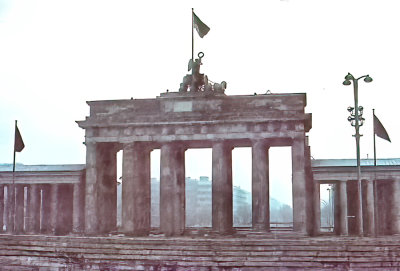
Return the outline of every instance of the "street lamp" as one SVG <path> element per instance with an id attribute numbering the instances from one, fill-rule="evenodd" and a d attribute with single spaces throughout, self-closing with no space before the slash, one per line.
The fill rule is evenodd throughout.
<path id="1" fill-rule="evenodd" d="M 358 219 L 359 221 L 358 228 L 360 235 L 363 235 L 363 225 L 362 206 L 362 202 L 361 179 L 360 154 L 360 136 L 359 129 L 363 124 L 365 120 L 362 116 L 363 114 L 363 107 L 358 105 L 358 80 L 363 78 L 366 83 L 372 82 L 373 80 L 369 75 L 365 75 L 355 79 L 352 74 L 348 73 L 345 77 L 345 82 L 344 80 L 343 85 L 351 85 L 351 82 L 353 82 L 354 92 L 354 107 L 349 107 L 347 109 L 350 113 L 348 120 L 355 129 L 356 146 L 357 162 L 357 181 L 359 197 Z"/>

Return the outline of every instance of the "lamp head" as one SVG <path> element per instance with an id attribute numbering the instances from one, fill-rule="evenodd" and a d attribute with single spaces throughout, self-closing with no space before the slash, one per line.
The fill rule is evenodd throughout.
<path id="1" fill-rule="evenodd" d="M 346 86 L 351 84 L 351 81 L 350 81 L 346 79 L 343 83 L 343 85 L 347 85 Z"/>
<path id="2" fill-rule="evenodd" d="M 345 77 L 346 82 L 347 81 L 355 79 L 354 78 L 349 72 Z"/>
<path id="3" fill-rule="evenodd" d="M 368 83 L 373 81 L 373 80 L 368 74 L 364 79 L 365 82 Z"/>
<path id="4" fill-rule="evenodd" d="M 355 108 L 350 106 L 347 108 L 348 112 L 352 112 L 354 109 Z"/>

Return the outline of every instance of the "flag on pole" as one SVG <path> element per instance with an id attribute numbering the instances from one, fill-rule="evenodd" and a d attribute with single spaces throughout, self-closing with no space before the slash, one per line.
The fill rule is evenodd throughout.
<path id="1" fill-rule="evenodd" d="M 374 113 L 373 125 L 374 123 L 374 132 L 377 136 L 390 142 L 392 142 L 391 141 L 388 134 L 386 130 L 378 118 L 377 118 Z"/>
<path id="2" fill-rule="evenodd" d="M 14 150 L 16 152 L 21 152 L 24 148 L 25 146 L 22 137 L 18 128 L 16 124 L 15 129 L 15 133 Z"/>
<path id="3" fill-rule="evenodd" d="M 210 28 L 199 19 L 197 15 L 193 12 L 193 25 L 194 27 L 197 31 L 200 37 L 202 38 L 209 32 Z"/>

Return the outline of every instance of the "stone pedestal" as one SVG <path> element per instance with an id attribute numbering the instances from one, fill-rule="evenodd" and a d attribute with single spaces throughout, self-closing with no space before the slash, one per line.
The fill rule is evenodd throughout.
<path id="1" fill-rule="evenodd" d="M 151 205 L 150 188 L 150 150 L 144 146 L 138 143 L 134 144 L 128 144 L 124 146 L 123 153 L 123 170 L 122 193 L 122 229 L 125 234 L 138 236 L 143 235 L 148 235 L 150 230 Z"/>
<path id="2" fill-rule="evenodd" d="M 305 141 L 303 137 L 293 139 L 292 150 L 292 182 L 293 204 L 293 229 L 294 231 L 306 234 L 307 230 L 306 226 L 308 217 L 307 216 L 307 199 L 306 183 L 305 164 Z"/>
<path id="3" fill-rule="evenodd" d="M 218 142 L 213 144 L 212 153 L 212 226 L 213 230 L 221 234 L 229 234 L 233 232 L 233 210 L 232 170 L 232 147 L 224 142 Z"/>
<path id="4" fill-rule="evenodd" d="M 174 236 L 183 234 L 185 227 L 185 149 L 175 144 L 169 143 L 171 144 L 166 144 L 161 147 L 161 159 L 160 202 L 160 229 L 166 236 Z"/>
<path id="5" fill-rule="evenodd" d="M 270 215 L 269 192 L 269 154 L 268 156 L 269 147 L 264 142 L 260 141 L 254 143 L 252 149 L 252 226 L 254 230 L 270 231 Z"/>

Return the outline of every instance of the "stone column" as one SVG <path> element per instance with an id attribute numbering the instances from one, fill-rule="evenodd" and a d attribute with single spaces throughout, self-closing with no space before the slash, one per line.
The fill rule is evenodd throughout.
<path id="1" fill-rule="evenodd" d="M 106 233 L 116 229 L 117 189 L 116 155 L 117 149 L 115 144 L 111 143 L 99 143 L 87 142 L 86 145 L 87 149 L 86 158 L 86 175 L 85 198 L 85 233 L 89 234 Z"/>
<path id="2" fill-rule="evenodd" d="M 39 233 L 40 229 L 40 190 L 38 185 L 36 184 L 31 184 L 28 188 L 28 198 L 27 223 L 27 227 L 26 231 L 29 233 Z"/>
<path id="3" fill-rule="evenodd" d="M 393 195 L 392 199 L 391 218 L 391 233 L 394 234 L 400 234 L 400 184 L 400 180 L 393 180 L 392 187 Z"/>
<path id="4" fill-rule="evenodd" d="M 102 143 L 98 145 L 97 172 L 97 199 L 98 229 L 99 233 L 107 233 L 116 230 L 117 210 L 117 156 L 116 158 L 117 149 L 115 145 L 111 143 Z"/>
<path id="5" fill-rule="evenodd" d="M 263 141 L 258 141 L 253 144 L 252 151 L 252 226 L 254 230 L 270 231 L 270 216 L 269 193 L 269 147 Z"/>
<path id="6" fill-rule="evenodd" d="M 365 189 L 365 192 L 363 194 L 363 218 L 364 234 L 368 236 L 373 236 L 375 233 L 375 218 L 374 205 L 375 207 L 374 200 L 374 190 L 373 181 L 371 180 L 364 180 L 363 183 L 363 189 Z"/>
<path id="7" fill-rule="evenodd" d="M 305 144 L 304 137 L 303 137 L 293 139 L 292 148 L 292 182 L 293 204 L 293 231 L 300 232 L 306 234 L 307 232 L 307 226 L 306 228 L 308 218 L 307 213 L 310 210 L 307 210 L 307 196 L 306 185 L 305 162 Z"/>
<path id="8" fill-rule="evenodd" d="M 85 197 L 85 233 L 89 234 L 93 234 L 97 233 L 98 229 L 98 219 L 97 208 L 97 183 L 98 179 L 97 164 L 97 151 L 98 153 L 96 143 L 86 142 L 86 174 Z"/>
<path id="9" fill-rule="evenodd" d="M 161 167 L 160 200 L 160 230 L 167 236 L 179 235 L 183 234 L 185 227 L 185 149 L 175 144 L 170 143 L 162 146 L 161 149 Z"/>
<path id="10" fill-rule="evenodd" d="M 22 233 L 24 230 L 24 185 L 18 184 L 19 185 L 15 185 L 15 212 L 15 223 L 14 227 L 17 234 Z"/>
<path id="11" fill-rule="evenodd" d="M 62 215 L 63 214 L 58 212 L 62 210 L 59 210 L 58 207 L 58 184 L 51 184 L 50 187 L 50 193 L 48 198 L 50 201 L 50 205 L 49 224 L 49 229 L 52 234 L 55 234 L 57 226 L 57 217 L 58 215 Z"/>
<path id="12" fill-rule="evenodd" d="M 123 164 L 122 199 L 122 230 L 127 235 L 136 235 L 134 236 L 148 235 L 150 231 L 151 205 L 151 198 L 150 193 L 151 189 L 150 182 L 150 149 L 138 143 L 125 145 L 123 150 Z"/>
<path id="13" fill-rule="evenodd" d="M 8 184 L 7 187 L 7 206 L 6 210 L 7 214 L 6 231 L 8 233 L 13 233 L 14 231 L 14 225 L 15 197 L 15 185 L 11 184 Z"/>
<path id="14" fill-rule="evenodd" d="M 73 203 L 72 224 L 72 231 L 75 233 L 80 233 L 82 230 L 82 213 L 84 209 L 82 198 L 83 191 L 82 190 L 83 186 L 82 184 L 82 180 L 80 179 L 81 183 L 74 183 L 73 186 Z"/>
<path id="15" fill-rule="evenodd" d="M 72 232 L 73 226 L 73 213 L 74 209 L 73 207 L 74 203 L 73 198 L 73 186 L 75 185 L 68 183 L 70 184 L 57 184 L 57 189 L 56 193 L 57 199 L 56 198 L 57 213 L 56 218 L 55 235 L 66 235 Z"/>
<path id="16" fill-rule="evenodd" d="M 212 224 L 213 230 L 221 234 L 229 234 L 233 232 L 233 210 L 232 165 L 232 147 L 228 144 L 224 142 L 217 142 L 213 144 L 212 153 Z"/>
<path id="17" fill-rule="evenodd" d="M 45 184 L 41 186 L 41 202 L 42 200 L 41 212 L 40 229 L 41 233 L 45 233 L 47 234 L 51 232 L 51 197 L 50 192 L 51 194 L 51 188 L 49 184 Z"/>
<path id="18" fill-rule="evenodd" d="M 5 208 L 4 199 L 5 201 L 4 194 L 4 185 L 0 185 L 0 232 L 3 232 L 3 228 L 4 222 L 5 222 L 3 218 L 4 218 L 4 212 Z"/>
<path id="19" fill-rule="evenodd" d="M 317 180 L 316 182 L 315 180 L 314 187 L 313 203 L 315 207 L 314 210 L 315 211 L 313 225 L 314 231 L 314 235 L 318 235 L 320 234 L 321 222 L 321 210 L 320 191 L 320 184 Z"/>
<path id="20" fill-rule="evenodd" d="M 347 214 L 348 216 L 347 207 L 347 182 L 345 181 L 339 181 L 335 186 L 335 208 L 334 212 L 335 212 L 334 228 L 335 234 L 340 235 L 347 236 L 348 234 L 348 221 Z"/>

